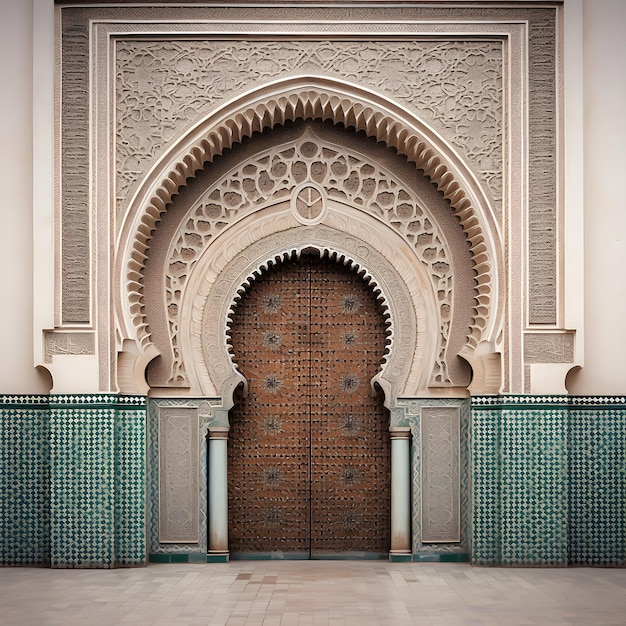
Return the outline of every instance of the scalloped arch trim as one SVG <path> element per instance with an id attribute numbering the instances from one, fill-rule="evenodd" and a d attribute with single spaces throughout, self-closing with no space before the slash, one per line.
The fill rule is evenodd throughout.
<path id="1" fill-rule="evenodd" d="M 470 172 L 449 147 L 432 129 L 389 101 L 356 86 L 321 78 L 295 77 L 266 86 L 225 105 L 180 139 L 161 160 L 142 184 L 131 205 L 122 233 L 118 258 L 118 275 L 122 277 L 121 312 L 122 335 L 136 339 L 142 352 L 149 349 L 151 340 L 145 313 L 142 279 L 153 231 L 175 193 L 208 162 L 241 140 L 265 129 L 299 119 L 331 120 L 354 128 L 397 150 L 428 176 L 451 205 L 467 237 L 474 264 L 475 281 L 473 313 L 467 348 L 472 352 L 480 342 L 493 339 L 501 314 L 498 303 L 497 269 L 501 264 L 498 228 L 486 198 Z"/>

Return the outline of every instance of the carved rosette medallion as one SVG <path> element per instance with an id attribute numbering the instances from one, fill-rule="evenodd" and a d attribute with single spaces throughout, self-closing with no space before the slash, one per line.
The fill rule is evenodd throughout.
<path id="1" fill-rule="evenodd" d="M 310 183 L 307 183 L 295 189 L 292 198 L 292 210 L 296 219 L 303 224 L 313 225 L 321 222 L 326 212 L 327 208 L 323 189 Z"/>

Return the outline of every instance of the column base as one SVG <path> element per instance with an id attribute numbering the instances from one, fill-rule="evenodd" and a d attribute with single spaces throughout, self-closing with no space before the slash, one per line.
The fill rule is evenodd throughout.
<path id="1" fill-rule="evenodd" d="M 206 559 L 207 563 L 225 563 L 229 562 L 229 551 L 209 550 L 207 554 Z"/>
<path id="2" fill-rule="evenodd" d="M 412 554 L 410 551 L 400 550 L 391 550 L 389 553 L 389 562 L 412 562 Z"/>

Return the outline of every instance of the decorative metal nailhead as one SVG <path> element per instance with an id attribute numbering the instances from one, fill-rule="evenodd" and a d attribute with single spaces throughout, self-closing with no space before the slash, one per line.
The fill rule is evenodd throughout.
<path id="1" fill-rule="evenodd" d="M 272 507 L 266 509 L 263 513 L 263 517 L 265 522 L 270 526 L 278 526 L 282 524 L 284 518 L 282 510 L 280 507 Z"/>
<path id="2" fill-rule="evenodd" d="M 359 387 L 361 383 L 359 377 L 355 374 L 351 373 L 342 377 L 340 383 L 340 387 L 342 391 L 349 393 L 356 391 Z"/>
<path id="3" fill-rule="evenodd" d="M 275 331 L 266 331 L 263 336 L 263 345 L 271 350 L 279 350 L 282 345 L 282 338 L 281 334 Z"/>
<path id="4" fill-rule="evenodd" d="M 346 294 L 342 299 L 340 304 L 342 313 L 355 313 L 359 309 L 361 305 L 358 297 L 354 294 Z"/>
<path id="5" fill-rule="evenodd" d="M 343 527 L 348 530 L 353 529 L 358 526 L 360 518 L 359 514 L 353 509 L 347 509 L 342 511 L 340 515 L 340 522 Z"/>
<path id="6" fill-rule="evenodd" d="M 269 294 L 263 299 L 264 311 L 267 313 L 276 313 L 282 308 L 283 304 L 280 295 L 276 294 Z"/>
<path id="7" fill-rule="evenodd" d="M 361 478 L 361 473 L 359 469 L 355 467 L 344 467 L 340 473 L 340 477 L 343 483 L 349 486 L 355 485 Z"/>
<path id="8" fill-rule="evenodd" d="M 263 381 L 262 385 L 265 390 L 270 393 L 276 393 L 282 388 L 283 384 L 282 380 L 278 376 L 274 374 L 270 374 Z"/>
<path id="9" fill-rule="evenodd" d="M 264 470 L 264 478 L 266 483 L 271 486 L 278 486 L 282 482 L 283 478 L 280 469 L 276 467 L 269 467 Z"/>
<path id="10" fill-rule="evenodd" d="M 351 331 L 343 334 L 342 333 L 341 340 L 345 347 L 351 347 L 358 342 L 358 336 L 356 332 Z"/>
<path id="11" fill-rule="evenodd" d="M 263 428 L 266 433 L 271 434 L 275 434 L 283 432 L 283 427 L 282 422 L 278 417 L 273 417 L 264 420 L 263 424 Z"/>
<path id="12" fill-rule="evenodd" d="M 356 434 L 359 430 L 360 426 L 359 419 L 356 415 L 350 414 L 343 419 L 340 424 L 340 428 L 345 435 L 352 435 Z"/>

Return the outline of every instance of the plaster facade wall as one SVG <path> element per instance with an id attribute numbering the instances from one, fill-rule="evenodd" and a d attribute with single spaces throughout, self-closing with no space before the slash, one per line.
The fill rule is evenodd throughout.
<path id="1" fill-rule="evenodd" d="M 626 204 L 618 182 L 623 175 L 626 159 L 623 148 L 626 137 L 626 126 L 622 115 L 626 107 L 626 77 L 622 69 L 626 60 L 626 42 L 621 34 L 626 23 L 626 3 L 620 0 L 584 0 L 583 5 L 584 154 L 582 160 L 584 171 L 585 267 L 585 366 L 580 372 L 570 374 L 568 392 L 578 394 L 622 394 L 625 387 L 623 359 L 626 345 L 626 328 L 615 322 L 626 317 L 626 282 L 620 274 L 626 260 Z"/>
<path id="2" fill-rule="evenodd" d="M 0 390 L 5 393 L 46 393 L 50 388 L 47 376 L 33 369 L 33 281 L 32 233 L 33 229 L 33 69 L 33 3 L 16 0 L 2 0 L 0 7 L 1 18 L 0 23 L 0 77 L 6 91 L 0 103 L 0 175 L 3 191 L 0 207 L 0 258 L 4 271 L 3 290 L 9 304 L 3 312 L 0 334 L 4 354 L 0 362 Z"/>

